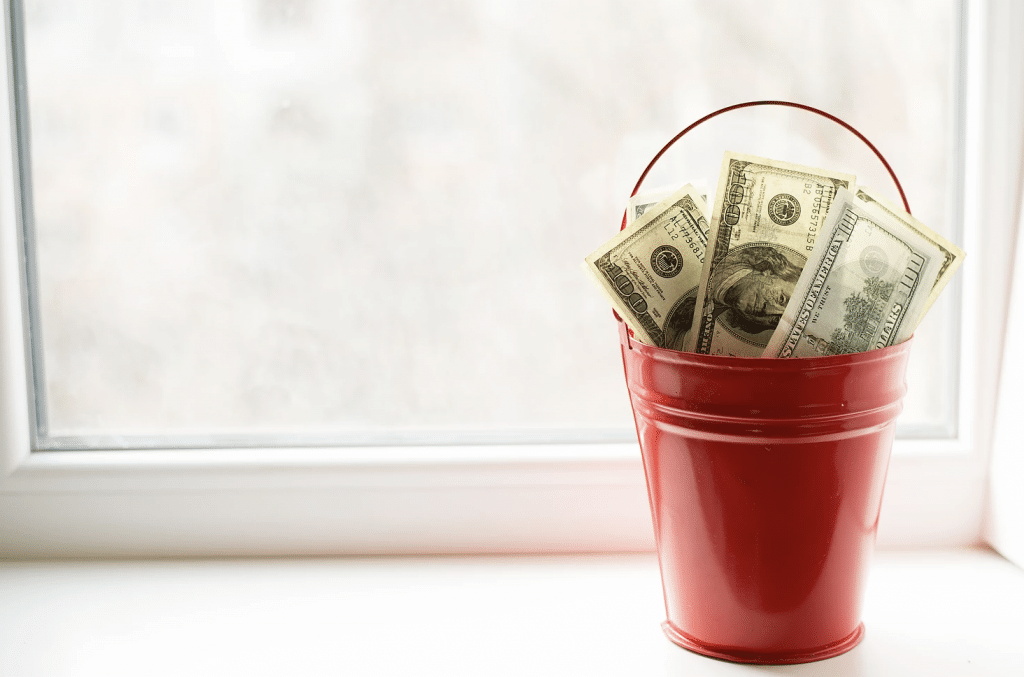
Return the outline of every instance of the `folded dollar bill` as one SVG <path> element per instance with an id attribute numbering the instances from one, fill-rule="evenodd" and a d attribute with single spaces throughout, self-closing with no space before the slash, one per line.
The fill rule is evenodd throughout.
<path id="1" fill-rule="evenodd" d="M 688 335 L 684 350 L 705 354 L 757 357 L 761 355 L 778 324 L 809 254 L 812 250 L 837 190 L 854 186 L 855 176 L 732 152 L 724 155 L 710 221 L 710 248 L 699 282 L 693 328 Z"/>
<path id="2" fill-rule="evenodd" d="M 688 184 L 656 205 L 645 209 L 638 219 L 586 258 L 584 267 L 640 341 L 659 347 L 681 350 L 692 320 L 698 282 L 705 257 L 708 227 L 705 203 L 692 185 Z"/>
<path id="3" fill-rule="evenodd" d="M 779 323 L 763 353 L 765 357 L 808 357 L 866 351 L 899 343 L 910 337 L 917 325 L 946 258 L 941 247 L 935 241 L 893 214 L 866 203 L 848 190 L 840 188 L 836 193 L 821 233 L 797 282 Z"/>
<path id="4" fill-rule="evenodd" d="M 863 186 L 858 186 L 856 190 L 856 196 L 866 203 L 885 212 L 938 246 L 943 256 L 943 262 L 940 268 L 938 276 L 930 291 L 921 314 L 922 319 L 953 276 L 965 257 L 965 253 L 957 246 L 929 228 L 902 209 L 870 188 Z"/>
<path id="5" fill-rule="evenodd" d="M 639 218 L 647 211 L 673 194 L 676 189 L 661 189 L 634 195 L 629 199 L 626 214 L 626 226 L 630 225 Z"/>
<path id="6" fill-rule="evenodd" d="M 629 199 L 626 212 L 626 226 L 630 225 L 647 211 L 675 193 L 677 189 L 673 188 L 663 188 L 634 195 Z M 704 186 L 705 181 L 697 181 L 689 184 L 700 192 L 701 199 L 706 205 L 707 199 L 706 190 Z M 705 213 L 706 219 L 709 214 Z"/>

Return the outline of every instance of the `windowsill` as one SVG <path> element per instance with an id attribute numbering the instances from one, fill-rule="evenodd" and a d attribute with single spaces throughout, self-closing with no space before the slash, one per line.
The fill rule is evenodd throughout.
<path id="1" fill-rule="evenodd" d="M 659 630 L 664 610 L 654 554 L 616 555 L 90 561 L 0 561 L 0 674 L 24 676 L 213 675 L 426 675 L 723 675 L 764 671 L 697 656 L 671 644 Z M 868 631 L 862 643 L 846 655 L 814 664 L 773 668 L 779 674 L 824 675 L 1024 675 L 1024 572 L 986 549 L 882 551 L 874 559 L 863 617 Z"/>

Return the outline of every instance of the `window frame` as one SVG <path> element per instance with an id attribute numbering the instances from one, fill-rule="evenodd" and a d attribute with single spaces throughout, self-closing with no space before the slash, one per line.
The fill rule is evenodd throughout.
<path id="1" fill-rule="evenodd" d="M 18 144 L 12 105 L 17 49 L 12 43 L 12 22 L 19 21 L 19 0 L 5 1 L 5 106 L 0 106 L 0 124 L 14 130 L 0 142 L 0 557 L 350 554 L 401 553 L 635 551 L 655 548 L 643 472 L 637 443 L 360 447 L 281 447 L 47 451 L 33 453 L 35 408 L 29 366 L 31 348 L 26 319 L 31 301 L 25 292 L 32 243 L 24 241 L 19 217 L 22 199 L 31 199 L 20 179 Z M 992 424 L 1002 334 L 975 330 L 989 309 L 981 292 L 983 271 L 998 271 L 1013 230 L 982 240 L 978 227 L 1009 199 L 995 180 L 1008 161 L 999 155 L 993 111 L 999 87 L 1022 87 L 996 52 L 1012 44 L 1014 23 L 998 19 L 1014 10 L 1007 0 L 966 0 L 967 30 L 960 73 L 967 85 L 962 101 L 965 134 L 963 212 L 966 262 L 951 292 L 962 298 L 958 417 L 951 439 L 899 439 L 890 466 L 879 531 L 880 546 L 899 547 L 976 544 L 981 538 Z"/>
<path id="2" fill-rule="evenodd" d="M 993 46 L 988 70 L 990 97 L 988 125 L 991 177 L 990 195 L 1004 194 L 1003 200 L 992 205 L 988 217 L 1015 224 L 1015 237 L 1005 244 L 1007 253 L 1000 262 L 1002 269 L 991 274 L 982 284 L 990 288 L 1000 280 L 1008 280 L 1006 288 L 1008 298 L 988 299 L 988 313 L 1005 312 L 990 319 L 1001 320 L 999 390 L 992 413 L 989 472 L 983 529 L 983 539 L 1005 557 L 1024 569 L 1024 447 L 1021 443 L 1018 425 L 1024 392 L 1020 381 L 1024 365 L 1019 353 L 1011 350 L 1007 337 L 1019 334 L 1024 327 L 1024 240 L 1019 236 L 1024 224 L 1024 103 L 1024 48 L 1017 38 L 1024 27 L 1024 7 L 1007 3 L 999 17 L 990 17 L 991 21 L 1002 20 L 1009 28 L 994 33 L 993 39 L 1000 41 Z"/>

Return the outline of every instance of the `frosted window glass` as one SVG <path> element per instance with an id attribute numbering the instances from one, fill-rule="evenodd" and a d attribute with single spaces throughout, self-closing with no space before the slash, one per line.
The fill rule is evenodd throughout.
<path id="1" fill-rule="evenodd" d="M 24 0 L 27 81 L 48 431 L 53 436 L 268 433 L 337 435 L 339 440 L 442 431 L 454 441 L 482 434 L 560 439 L 634 439 L 613 314 L 579 268 L 583 257 L 616 231 L 630 188 L 651 156 L 684 125 L 720 106 L 752 99 L 790 99 L 823 108 L 854 124 L 880 147 L 901 177 L 917 217 L 959 242 L 950 216 L 955 10 L 952 2 L 874 0 L 851 3 L 790 2 L 388 1 L 266 0 Z M 895 198 L 895 190 L 874 158 L 842 129 L 798 112 L 758 109 L 715 121 L 680 144 L 647 183 L 651 188 L 703 179 L 712 193 L 722 150 L 736 150 L 842 169 Z M 918 332 L 903 424 L 924 427 L 946 423 L 953 399 L 951 319 L 956 311 L 947 293 Z"/>

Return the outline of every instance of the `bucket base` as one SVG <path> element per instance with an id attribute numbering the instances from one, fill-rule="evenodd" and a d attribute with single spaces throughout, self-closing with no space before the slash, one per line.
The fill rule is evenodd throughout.
<path id="1" fill-rule="evenodd" d="M 674 626 L 668 620 L 662 623 L 663 631 L 672 642 L 690 651 L 707 656 L 732 662 L 771 665 L 807 663 L 834 657 L 844 653 L 855 647 L 862 639 L 865 631 L 863 623 L 859 624 L 852 634 L 838 641 L 813 650 L 796 653 L 784 652 L 764 652 L 736 649 L 719 645 L 706 643 L 684 633 Z"/>

